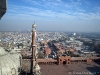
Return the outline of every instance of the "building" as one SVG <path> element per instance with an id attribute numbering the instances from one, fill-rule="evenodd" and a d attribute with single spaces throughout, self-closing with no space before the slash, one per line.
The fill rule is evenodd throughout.
<path id="1" fill-rule="evenodd" d="M 19 53 L 15 52 L 9 52 L 5 51 L 1 46 L 0 49 L 0 75 L 19 75 L 21 71 L 21 63 L 22 63 L 21 59 L 21 55 Z"/>
<path id="2" fill-rule="evenodd" d="M 46 46 L 45 50 L 44 54 L 45 52 L 45 57 L 48 58 L 48 57 L 51 53 L 51 50 L 47 44 Z"/>
<path id="3" fill-rule="evenodd" d="M 22 75 L 28 74 L 26 75 L 30 75 L 30 73 L 33 75 L 41 75 L 39 74 L 44 75 L 72 75 L 67 73 L 75 71 L 76 72 L 78 72 L 78 70 L 81 71 L 86 71 L 86 66 L 85 68 L 81 67 L 80 69 L 80 65 L 87 66 L 88 64 L 86 63 L 91 63 L 91 62 L 96 60 L 100 60 L 100 57 L 72 57 L 68 55 L 64 55 L 63 53 L 66 53 L 67 49 L 69 51 L 75 51 L 75 49 L 71 47 L 68 48 L 64 47 L 65 45 L 64 46 L 62 42 L 60 43 L 54 43 L 54 47 L 56 51 L 54 52 L 59 51 L 60 53 L 62 52 L 61 56 L 57 55 L 57 60 L 56 58 L 54 59 L 50 58 L 42 59 L 37 59 L 37 52 L 36 37 L 36 24 L 34 23 L 32 27 L 33 28 L 32 31 L 32 51 L 31 53 L 27 52 L 25 53 L 26 57 L 27 58 L 23 58 L 22 61 L 22 71 L 26 72 L 25 73 L 25 74 L 21 74 Z M 48 55 L 50 54 L 52 50 L 50 52 L 50 50 L 47 46 L 46 44 L 46 54 Z M 79 46 L 83 44 L 81 42 L 74 42 L 76 41 L 72 42 L 72 44 L 76 44 L 78 43 L 79 45 Z M 76 66 L 74 69 L 73 66 Z M 27 57 L 30 56 L 30 58 Z M 88 70 L 87 72 L 89 72 Z"/>
<path id="4" fill-rule="evenodd" d="M 38 54 L 36 53 L 38 53 L 37 50 L 36 37 L 36 25 L 35 22 L 32 26 L 32 41 L 31 48 L 32 46 L 31 56 L 28 50 L 27 52 L 26 50 L 26 54 L 28 54 L 28 55 L 24 55 L 27 57 L 23 58 L 22 59 L 22 71 L 21 75 L 23 75 L 23 73 L 27 74 L 31 75 L 29 74 L 34 75 L 40 75 L 41 73 L 40 72 L 40 68 L 38 64 L 37 59 Z M 22 54 L 25 53 L 25 52 L 24 50 L 22 53 Z M 30 58 L 29 58 L 29 54 L 30 56 Z"/>

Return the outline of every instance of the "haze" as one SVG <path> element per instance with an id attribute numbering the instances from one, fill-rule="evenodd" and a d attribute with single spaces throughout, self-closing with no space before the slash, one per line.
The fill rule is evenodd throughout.
<path id="1" fill-rule="evenodd" d="M 11 30 L 9 31 L 22 30 L 31 30 L 31 27 L 34 22 L 34 20 L 37 26 L 37 30 L 40 31 L 67 31 L 90 32 L 100 32 L 100 0 L 8 0 L 8 8 L 6 13 L 0 21 L 0 31 L 6 31 Z"/>

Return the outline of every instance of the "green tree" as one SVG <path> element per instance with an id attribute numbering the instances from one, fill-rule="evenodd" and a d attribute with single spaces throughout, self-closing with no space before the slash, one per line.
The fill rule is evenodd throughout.
<path id="1" fill-rule="evenodd" d="M 43 57 L 44 59 L 44 53 L 42 51 L 38 51 L 38 58 L 42 59 Z"/>

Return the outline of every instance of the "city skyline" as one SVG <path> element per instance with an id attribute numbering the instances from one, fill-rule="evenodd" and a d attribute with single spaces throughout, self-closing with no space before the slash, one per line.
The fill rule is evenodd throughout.
<path id="1" fill-rule="evenodd" d="M 100 32 L 100 4 L 99 6 L 100 1 L 98 0 L 65 0 L 32 0 L 8 0 L 8 6 L 6 14 L 3 17 L 0 22 L 0 31 L 9 30 L 13 31 L 16 30 L 31 30 L 31 26 L 34 22 L 35 21 L 37 26 L 37 30 L 42 31 L 71 31 L 88 32 Z"/>

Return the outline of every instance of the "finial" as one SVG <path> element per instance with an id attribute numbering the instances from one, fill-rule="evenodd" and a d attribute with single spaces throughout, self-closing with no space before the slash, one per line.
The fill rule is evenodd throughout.
<path id="1" fill-rule="evenodd" d="M 34 25 L 33 23 L 32 28 L 36 28 L 36 25 L 34 20 Z"/>

